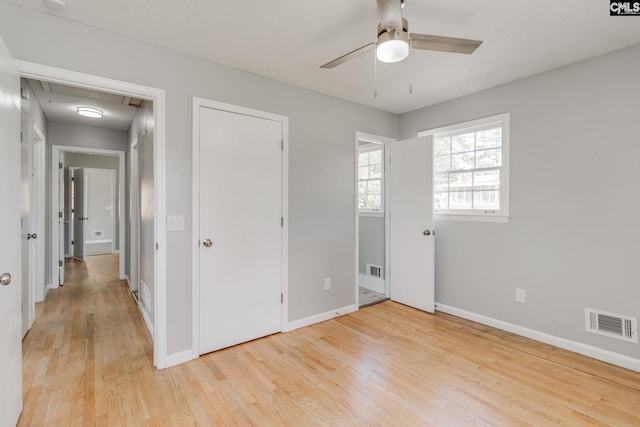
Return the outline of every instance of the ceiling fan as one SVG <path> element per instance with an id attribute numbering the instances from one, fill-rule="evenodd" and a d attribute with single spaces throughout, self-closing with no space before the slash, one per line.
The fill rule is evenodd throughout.
<path id="1" fill-rule="evenodd" d="M 406 58 L 411 50 L 416 49 L 468 54 L 472 54 L 482 43 L 482 41 L 432 35 L 409 33 L 407 20 L 402 17 L 402 10 L 406 0 L 377 0 L 380 21 L 378 25 L 377 42 L 370 43 L 335 59 L 321 66 L 320 68 L 330 69 L 369 51 L 376 49 L 376 56 L 379 61 L 390 63 L 398 62 Z"/>

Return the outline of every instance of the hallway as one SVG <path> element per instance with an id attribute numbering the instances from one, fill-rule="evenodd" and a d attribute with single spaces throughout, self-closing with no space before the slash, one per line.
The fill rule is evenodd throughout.
<path id="1" fill-rule="evenodd" d="M 125 412 L 132 412 L 129 406 L 140 400 L 129 398 L 145 385 L 139 382 L 140 377 L 154 372 L 152 342 L 125 281 L 118 280 L 118 255 L 87 256 L 86 262 L 72 260 L 66 263 L 66 284 L 48 293 L 46 301 L 36 305 L 36 322 L 23 341 L 23 413 L 19 425 L 114 425 L 121 423 L 114 419 L 126 420 Z"/>

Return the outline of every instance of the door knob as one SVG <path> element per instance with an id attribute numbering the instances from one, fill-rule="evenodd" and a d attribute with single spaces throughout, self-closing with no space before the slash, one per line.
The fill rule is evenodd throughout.
<path id="1" fill-rule="evenodd" d="M 37 234 L 33 233 L 34 234 L 27 234 L 27 240 L 34 239 L 38 238 L 37 237 Z"/>
<path id="2" fill-rule="evenodd" d="M 208 247 L 206 248 L 213 246 L 213 242 L 209 239 L 204 239 L 202 243 L 203 243 L 203 246 Z"/>
<path id="3" fill-rule="evenodd" d="M 427 230 L 429 229 L 423 231 L 423 235 L 428 236 L 430 236 L 432 234 L 431 230 Z"/>
<path id="4" fill-rule="evenodd" d="M 0 284 L 1 284 L 6 286 L 10 284 L 11 282 L 12 277 L 11 276 L 9 273 L 2 273 L 4 274 L 0 275 Z"/>

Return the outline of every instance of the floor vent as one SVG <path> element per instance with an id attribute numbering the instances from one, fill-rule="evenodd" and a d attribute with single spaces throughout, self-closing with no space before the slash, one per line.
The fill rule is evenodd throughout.
<path id="1" fill-rule="evenodd" d="M 382 267 L 368 263 L 366 265 L 366 270 L 368 275 L 376 277 L 381 278 Z"/>
<path id="2" fill-rule="evenodd" d="M 585 308 L 585 317 L 586 331 L 592 333 L 614 338 L 633 343 L 638 343 L 638 335 L 637 318 L 618 314 L 610 313 L 588 308 Z"/>

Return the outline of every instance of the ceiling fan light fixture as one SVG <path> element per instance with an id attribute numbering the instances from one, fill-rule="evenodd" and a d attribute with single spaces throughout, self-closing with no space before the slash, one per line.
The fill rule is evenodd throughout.
<path id="1" fill-rule="evenodd" d="M 85 117 L 94 118 L 102 118 L 103 116 L 103 111 L 100 110 L 95 108 L 87 107 L 77 107 L 77 114 Z"/>
<path id="2" fill-rule="evenodd" d="M 387 63 L 394 63 L 404 60 L 409 54 L 410 49 L 408 31 L 408 25 L 402 30 L 398 30 L 394 28 L 390 28 L 385 30 L 381 30 L 379 25 L 379 30 L 378 41 L 376 51 L 376 56 L 379 61 Z M 407 20 L 403 20 L 403 27 L 406 21 Z"/>
<path id="3" fill-rule="evenodd" d="M 393 63 L 401 61 L 405 59 L 409 54 L 409 45 L 406 41 L 402 40 L 389 40 L 379 45 L 378 45 L 376 53 L 377 59 L 382 62 L 389 63 Z"/>

